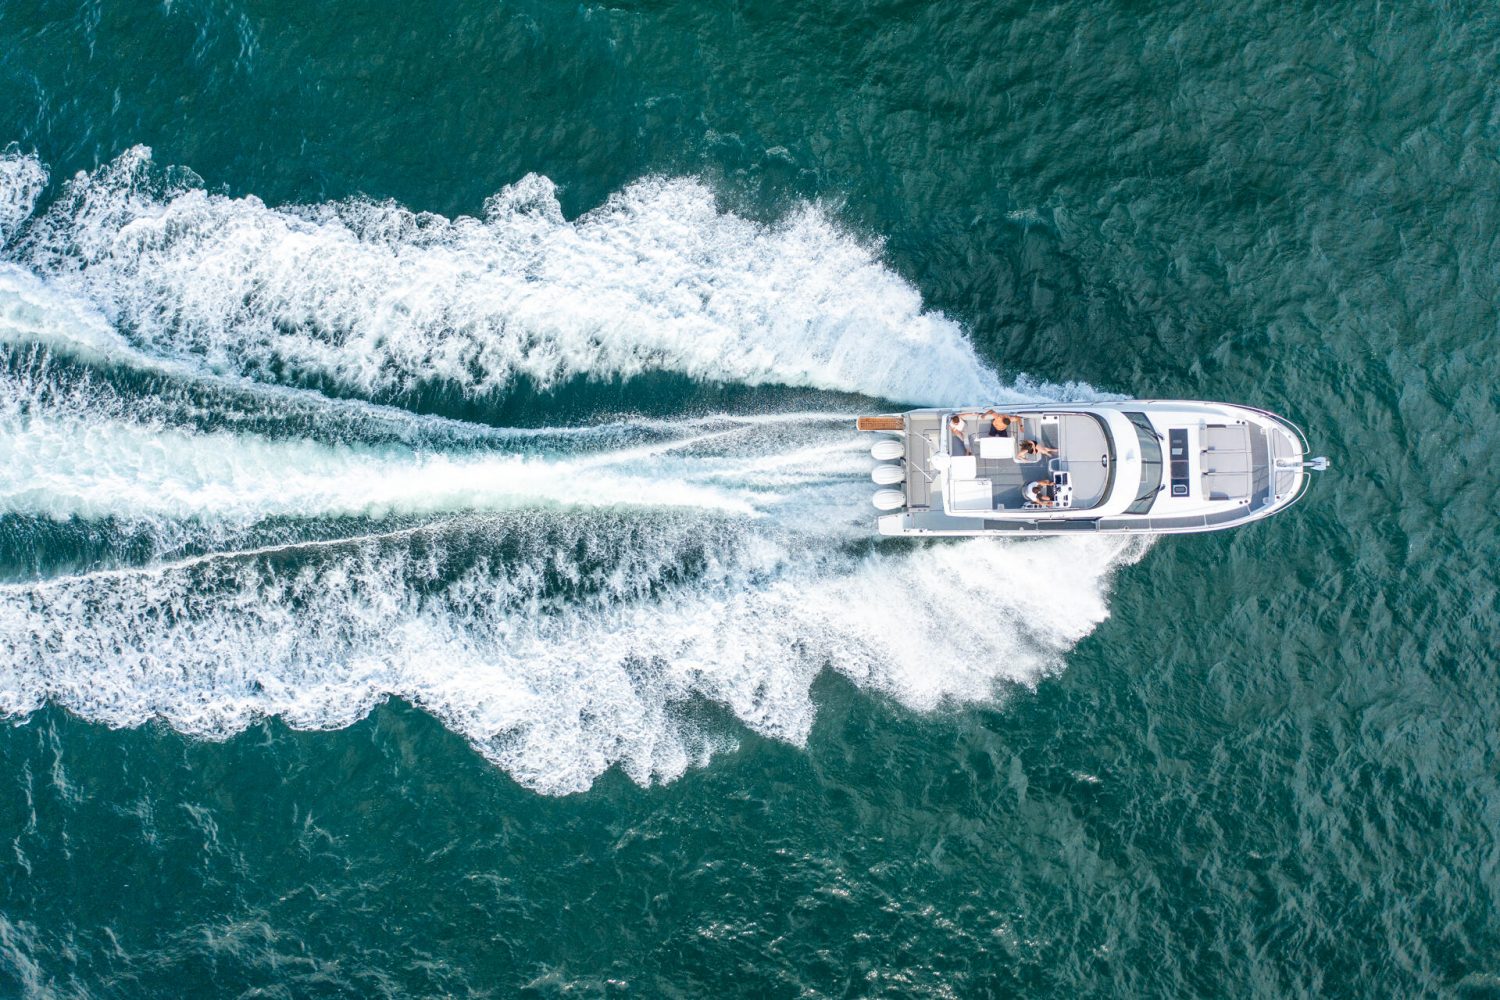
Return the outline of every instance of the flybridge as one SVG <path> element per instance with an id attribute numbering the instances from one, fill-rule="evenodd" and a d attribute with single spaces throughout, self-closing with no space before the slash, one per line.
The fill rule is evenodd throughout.
<path id="1" fill-rule="evenodd" d="M 858 419 L 857 428 L 883 435 L 870 451 L 878 463 L 871 478 L 883 488 L 874 495 L 882 535 L 1062 534 L 1079 532 L 1174 533 L 1216 530 L 1263 518 L 1292 504 L 1307 489 L 1307 471 L 1327 468 L 1326 458 L 1308 459 L 1306 440 L 1294 424 L 1266 411 L 1214 401 L 1141 401 L 918 410 Z"/>

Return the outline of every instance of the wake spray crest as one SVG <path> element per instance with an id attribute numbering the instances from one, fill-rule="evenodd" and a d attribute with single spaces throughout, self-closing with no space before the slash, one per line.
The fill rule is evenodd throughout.
<path id="1" fill-rule="evenodd" d="M 528 547 L 508 566 L 453 556 L 462 539 L 441 536 L 399 544 L 359 543 L 303 555 L 232 558 L 0 588 L 0 643 L 11 651 L 0 677 L 0 713 L 15 716 L 51 700 L 88 719 L 124 727 L 159 718 L 188 733 L 220 739 L 272 714 L 299 728 L 332 728 L 352 724 L 386 696 L 397 695 L 429 711 L 528 787 L 553 794 L 581 790 L 615 764 L 638 783 L 669 780 L 732 739 L 695 724 L 692 703 L 702 699 L 724 706 L 754 732 L 801 744 L 814 718 L 812 681 L 827 665 L 915 710 L 993 696 L 1000 682 L 1032 682 L 1106 615 L 1103 581 L 1132 545 L 1101 539 L 1053 539 L 1026 545 L 963 543 L 868 557 L 771 535 L 714 548 L 734 558 L 648 594 L 607 589 L 556 605 L 543 600 L 554 544 L 565 551 L 598 536 L 591 525 L 568 522 L 553 527 L 583 534 Z M 669 546 L 649 562 L 664 568 L 684 558 L 682 533 L 636 535 L 625 549 L 638 561 L 657 543 Z M 1013 596 L 984 616 L 955 617 L 948 610 L 982 588 Z M 1065 562 L 1079 583 L 1064 593 L 1034 593 L 1025 581 Z M 605 570 L 600 581 L 630 581 L 639 572 Z"/>
<path id="2" fill-rule="evenodd" d="M 544 388 L 573 377 L 620 377 L 665 370 L 705 381 L 806 386 L 924 403 L 1014 398 L 979 361 L 957 324 L 924 309 L 917 291 L 880 263 L 878 252 L 838 230 L 818 208 L 806 206 L 775 225 L 763 225 L 717 210 L 710 190 L 695 180 L 651 178 L 633 184 L 574 222 L 563 218 L 551 181 L 532 175 L 488 199 L 484 218 L 447 218 L 363 199 L 284 209 L 203 192 L 188 174 L 165 181 L 139 146 L 104 168 L 73 178 L 58 201 L 29 225 L 9 255 L 95 302 L 136 344 L 158 354 L 201 357 L 220 370 L 267 378 L 323 378 L 364 396 L 388 395 L 419 382 L 441 382 L 473 396 L 501 390 L 521 376 Z"/>

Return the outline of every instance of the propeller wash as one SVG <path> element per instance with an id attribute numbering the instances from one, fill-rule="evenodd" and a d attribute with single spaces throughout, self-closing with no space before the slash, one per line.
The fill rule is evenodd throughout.
<path id="1" fill-rule="evenodd" d="M 43 164 L 22 153 L 0 157 L 0 642 L 0 713 L 19 719 L 50 701 L 101 725 L 133 726 L 157 719 L 195 737 L 226 738 L 269 716 L 299 728 L 347 727 L 390 696 L 416 703 L 529 788 L 559 794 L 583 789 L 612 766 L 642 783 L 672 779 L 736 742 L 717 705 L 753 732 L 798 744 L 813 725 L 812 681 L 826 668 L 916 711 L 999 696 L 1007 683 L 1034 683 L 1105 617 L 1111 571 L 1144 551 L 1140 539 L 1060 538 L 1020 545 L 983 538 L 914 544 L 871 537 L 866 519 L 868 458 L 840 395 L 947 404 L 974 398 L 1032 402 L 1088 390 L 1004 383 L 981 364 L 961 331 L 813 205 L 768 226 L 717 210 L 711 192 L 693 179 L 644 179 L 577 220 L 565 220 L 548 181 L 531 176 L 491 197 L 481 218 L 448 219 L 362 199 L 286 209 L 208 193 L 189 172 L 160 169 L 138 148 L 53 190 Z M 789 387 L 787 412 L 639 416 L 604 413 L 547 422 L 547 389 L 660 372 L 701 383 Z M 454 400 L 453 414 L 481 413 L 521 379 L 537 390 L 539 426 L 514 428 L 416 411 L 414 397 Z M 957 620 L 945 609 L 980 590 L 1012 595 L 982 620 Z M 1031 595 L 1025 582 L 1064 560 L 1077 583 L 1065 594 Z M 808 390 L 826 390 L 832 405 L 808 411 Z"/>

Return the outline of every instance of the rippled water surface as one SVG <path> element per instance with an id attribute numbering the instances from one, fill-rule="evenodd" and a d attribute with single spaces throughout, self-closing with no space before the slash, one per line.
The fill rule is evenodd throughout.
<path id="1" fill-rule="evenodd" d="M 1500 437 L 1500 16 L 1480 5 L 737 4 L 50 4 L 0 4 L 0 836 L 0 996 L 1500 996 L 1496 470 Z M 1113 396 L 1216 398 L 1260 404 L 1295 419 L 1335 465 L 1294 511 L 1232 533 L 1140 543 L 1108 538 L 914 543 L 873 537 L 866 458 L 851 415 L 920 404 Z"/>

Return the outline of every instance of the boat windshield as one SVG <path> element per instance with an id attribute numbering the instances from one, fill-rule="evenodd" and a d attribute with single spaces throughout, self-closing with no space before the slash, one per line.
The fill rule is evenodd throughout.
<path id="1" fill-rule="evenodd" d="M 1150 510 L 1161 488 L 1163 467 L 1160 437 L 1145 414 L 1138 412 L 1126 412 L 1125 416 L 1129 419 L 1136 431 L 1140 448 L 1141 468 L 1141 481 L 1134 500 L 1127 509 L 1127 513 L 1142 514 Z"/>

